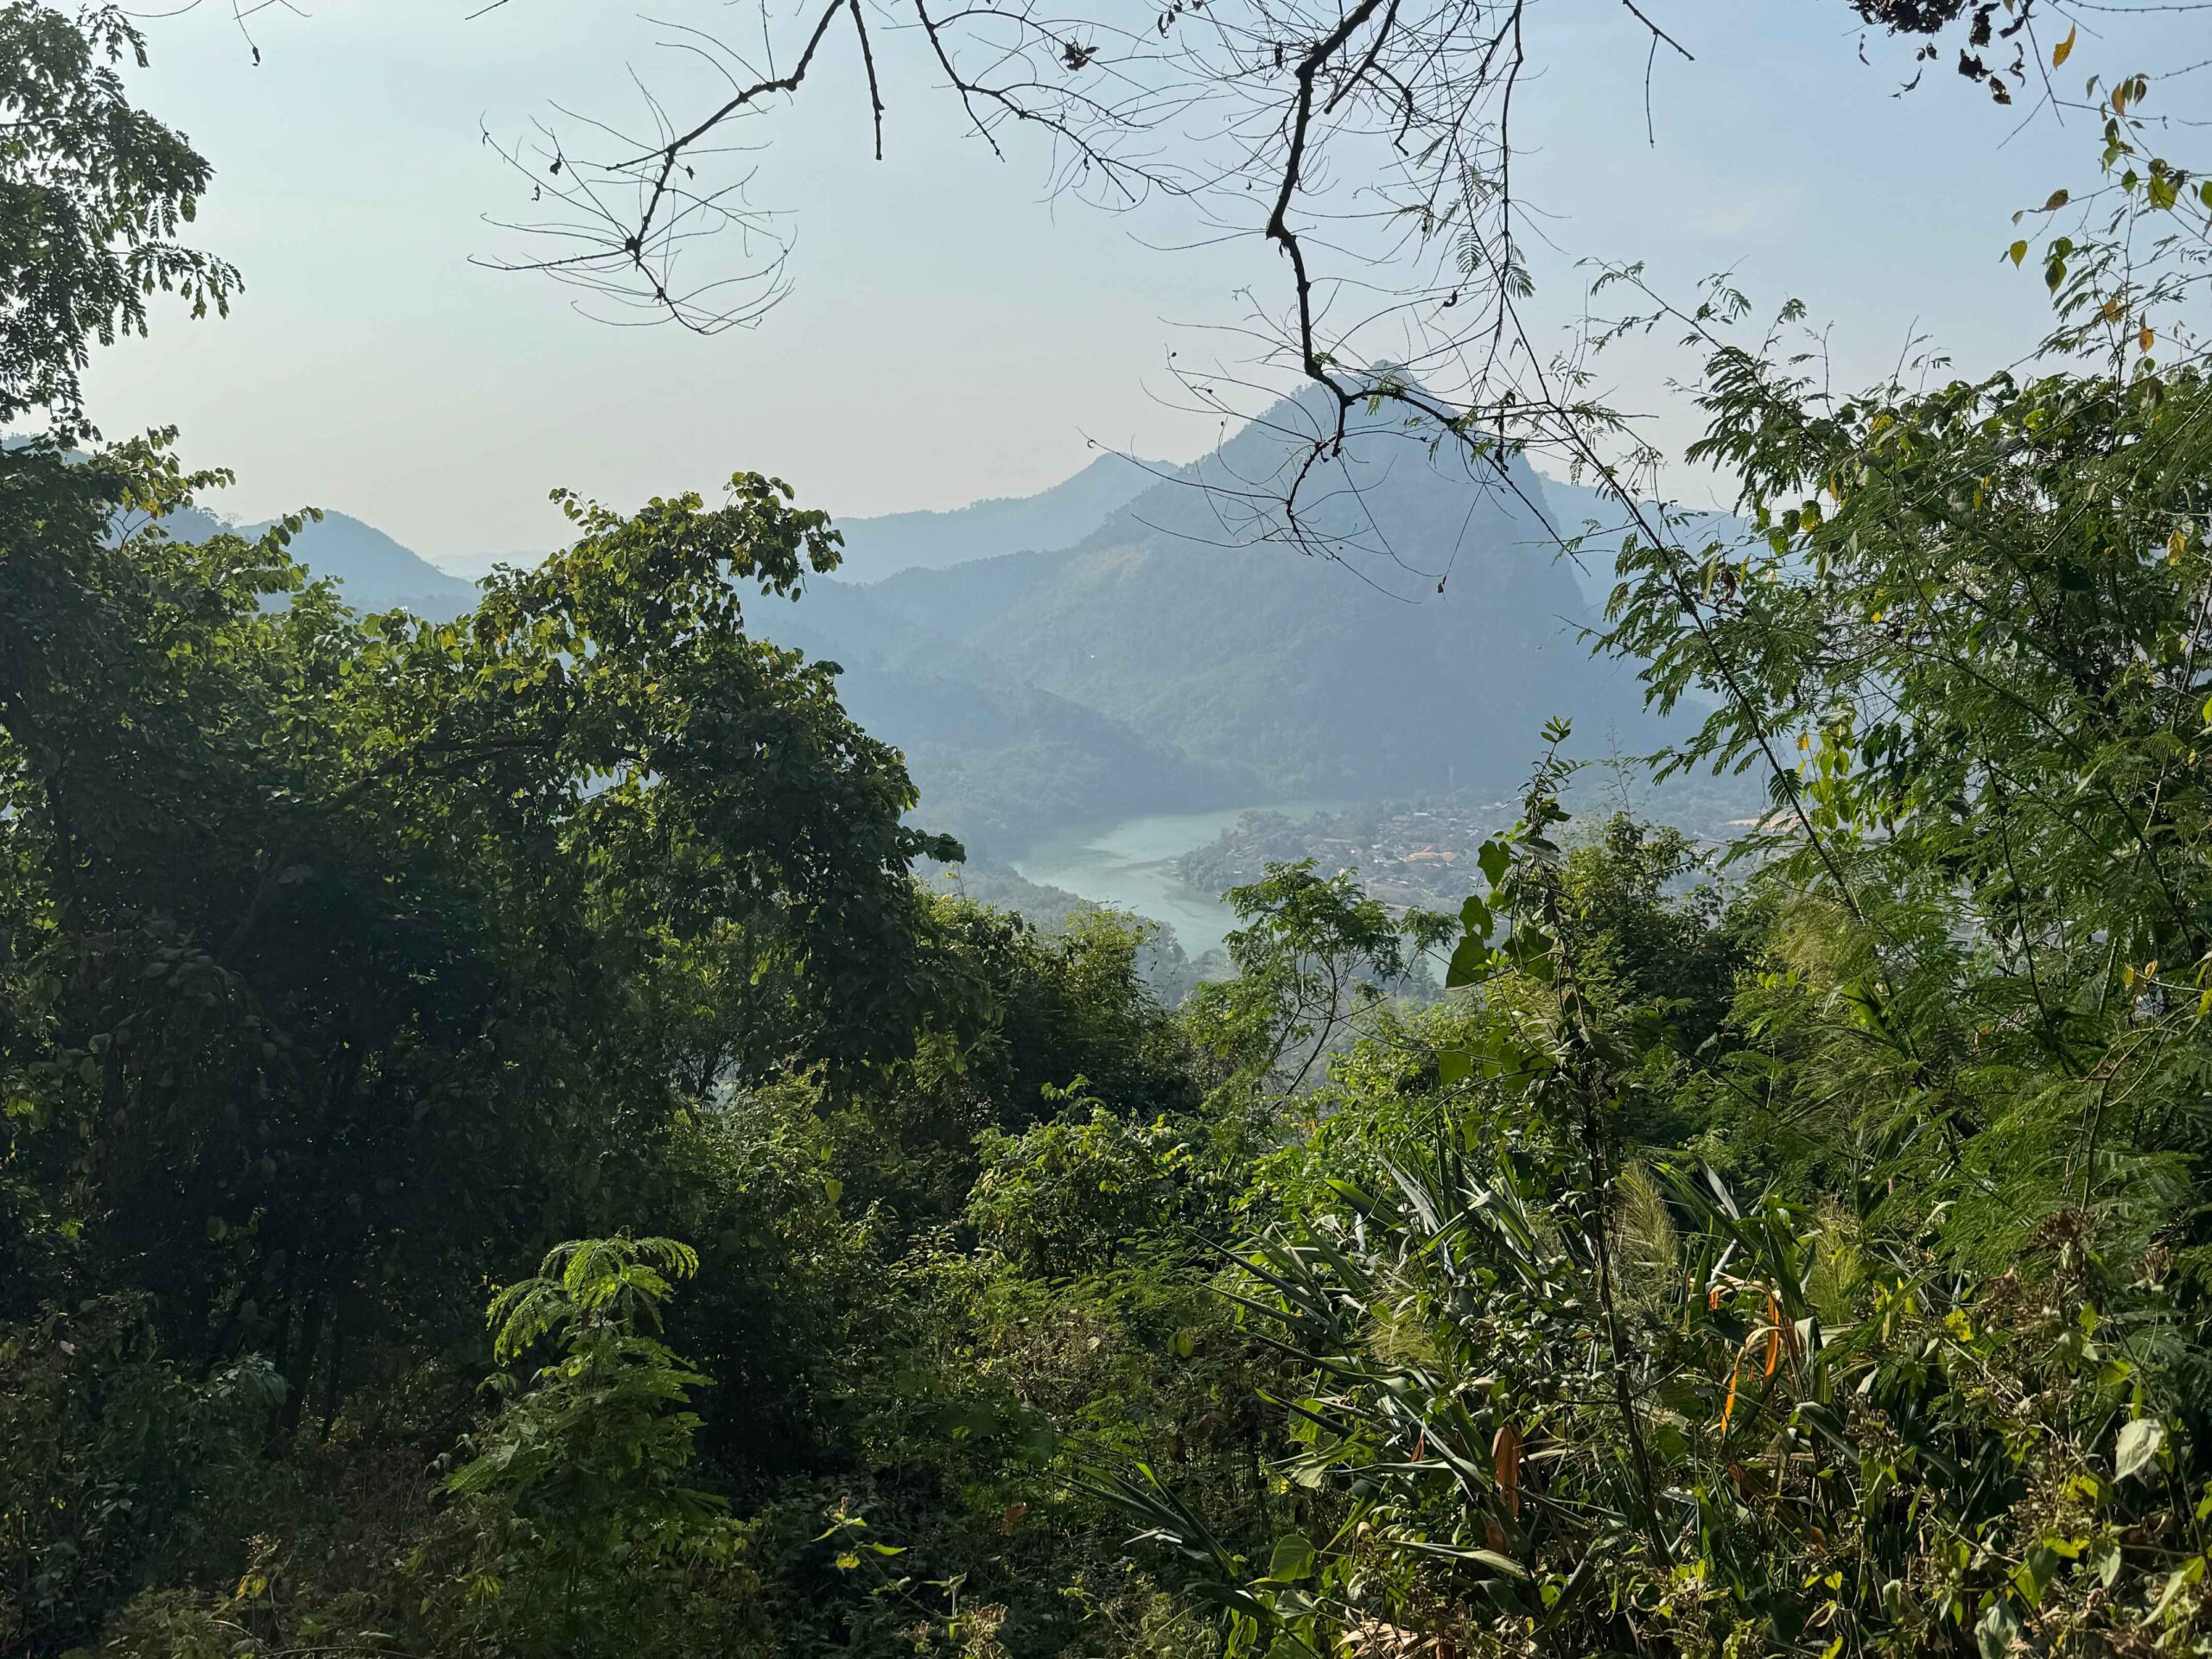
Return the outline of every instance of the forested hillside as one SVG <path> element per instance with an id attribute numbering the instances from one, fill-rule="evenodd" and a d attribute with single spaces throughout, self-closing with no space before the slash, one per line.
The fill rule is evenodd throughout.
<path id="1" fill-rule="evenodd" d="M 969 639 L 937 633 L 887 600 L 881 585 L 858 587 L 831 580 L 813 583 L 799 601 L 764 613 L 761 630 L 779 643 L 838 666 L 840 697 L 858 720 L 900 749 L 921 795 L 921 817 L 1002 856 L 1060 826 L 1147 811 L 1196 810 L 1251 798 L 1265 787 L 1249 765 L 1199 760 L 1081 700 L 1045 689 Z"/>
<path id="2" fill-rule="evenodd" d="M 404 608 L 432 620 L 445 620 L 472 608 L 476 597 L 474 585 L 448 575 L 376 528 L 342 512 L 325 510 L 302 524 L 289 546 L 294 556 L 315 575 L 334 581 L 346 603 L 363 612 Z M 164 532 L 178 541 L 203 542 L 224 533 L 252 542 L 276 526 L 273 519 L 233 524 L 203 509 L 185 506 L 164 514 Z M 118 527 L 127 530 L 136 523 L 132 514 L 121 515 Z"/>
<path id="3" fill-rule="evenodd" d="M 1632 671 L 1592 655 L 1582 633 L 1598 620 L 1546 524 L 1544 483 L 1522 466 L 1511 491 L 1448 465 L 1382 423 L 1356 434 L 1331 468 L 1330 496 L 1300 528 L 1328 541 L 1325 556 L 1295 544 L 1262 505 L 1272 481 L 1296 462 L 1293 434 L 1314 417 L 1306 404 L 1287 403 L 1251 423 L 1213 455 L 1138 495 L 1074 547 L 909 571 L 868 587 L 867 605 L 810 597 L 788 623 L 768 618 L 771 632 L 847 665 L 855 707 L 907 753 L 924 794 L 998 848 L 995 823 L 1035 831 L 1095 817 L 1297 798 L 1382 798 L 1428 789 L 1508 794 L 1525 765 L 1526 734 L 1554 714 L 1573 718 L 1593 753 L 1642 754 L 1659 746 L 1669 728 L 1646 709 Z M 1020 686 L 1093 712 L 1116 742 L 1057 750 L 979 743 L 946 719 L 939 699 L 876 695 L 874 674 L 972 678 L 999 689 L 974 701 L 998 702 Z"/>
<path id="4" fill-rule="evenodd" d="M 1417 450 L 1345 463 L 1363 469 L 1362 503 L 1394 553 L 1348 544 L 1338 563 L 1278 542 L 1226 545 L 1203 482 L 1173 480 L 1154 486 L 1070 552 L 1020 556 L 893 578 L 877 588 L 884 603 L 1047 690 L 1079 701 L 1197 759 L 1249 765 L 1271 791 L 1287 796 L 1373 795 L 1440 777 L 1447 787 L 1509 788 L 1523 760 L 1521 740 L 1504 738 L 1563 709 L 1623 734 L 1625 747 L 1650 747 L 1654 732 L 1632 677 L 1592 658 L 1574 636 L 1591 615 L 1538 531 L 1516 512 L 1428 465 Z M 1282 465 L 1263 425 L 1246 435 L 1274 467 Z M 1459 591 L 1433 591 L 1447 566 Z"/>
<path id="5" fill-rule="evenodd" d="M 1573 594 L 1502 501 L 1447 575 L 1389 548 L 1362 500 L 1442 504 L 1403 468 L 1308 521 L 1344 558 L 1169 545 L 1170 515 L 1289 500 L 1243 469 L 1124 511 L 1085 545 L 830 598 L 835 527 L 769 477 L 616 507 L 563 494 L 567 544 L 448 619 L 357 609 L 292 556 L 307 521 L 176 538 L 226 480 L 181 467 L 168 432 L 109 441 L 92 429 L 82 375 L 96 343 L 228 302 L 238 273 L 186 243 L 209 164 L 130 98 L 136 22 L 0 3 L 0 423 L 35 429 L 0 454 L 0 1653 L 74 1659 L 1013 1659 L 2061 1658 L 2212 1653 L 2212 377 L 2159 359 L 2116 251 L 2052 276 L 2061 331 L 2037 372 L 1828 395 L 1753 326 L 1704 325 L 1698 455 L 1741 481 L 1748 536 L 1689 543 L 1649 519 L 1623 539 L 1592 661 L 1541 623 Z M 953 893 L 906 763 L 777 626 L 818 601 L 883 640 L 883 710 L 926 694 L 905 652 L 929 635 L 1101 706 L 1057 715 L 1056 741 L 1160 744 L 1306 779 L 1293 710 L 1392 767 L 1517 769 L 1511 823 L 1463 848 L 1477 890 L 1453 910 L 1400 912 L 1307 861 L 1269 863 L 1236 893 L 1230 975 L 1167 1008 L 1146 984 L 1141 929 L 1094 914 L 1052 936 Z M 1675 766 L 1760 777 L 1774 810 L 1723 859 L 1628 813 L 1567 822 L 1561 803 L 1638 695 L 1674 712 Z M 2104 105 L 2146 226 L 2205 235 L 2212 190 L 2148 151 L 2121 89 Z M 1255 697 L 1213 672 L 1285 630 L 1313 661 Z M 1367 612 L 1355 559 L 1417 573 L 1429 601 Z M 1544 685 L 1587 692 L 1590 728 L 1538 708 Z M 1031 705 L 979 716 L 1043 731 Z"/>
<path id="6" fill-rule="evenodd" d="M 1644 754 L 1669 728 L 1647 710 L 1630 671 L 1592 657 L 1581 634 L 1599 619 L 1549 524 L 1579 537 L 1585 523 L 1549 505 L 1546 483 L 1522 466 L 1510 491 L 1438 460 L 1382 423 L 1356 435 L 1332 469 L 1331 496 L 1306 526 L 1330 538 L 1326 556 L 1295 546 L 1262 508 L 1268 482 L 1294 459 L 1293 435 L 1314 415 L 1291 401 L 1250 423 L 1211 456 L 1161 479 L 1128 461 L 1112 491 L 1096 481 L 1106 460 L 1041 496 L 934 515 L 929 562 L 880 582 L 854 582 L 887 563 L 884 519 L 838 526 L 849 548 L 835 576 L 756 619 L 767 638 L 842 667 L 841 696 L 865 728 L 904 752 L 928 821 L 1002 857 L 1058 829 L 1115 817 L 1304 798 L 1383 798 L 1430 789 L 1496 797 L 1511 791 L 1523 761 L 1524 735 L 1555 713 L 1574 717 L 1595 753 Z M 400 605 L 442 620 L 466 606 L 469 590 L 355 521 L 334 513 L 302 530 L 296 556 L 363 609 Z M 1062 550 L 992 552 L 1012 526 L 1058 533 Z M 1610 565 L 1614 526 L 1603 524 L 1581 559 Z M 203 513 L 171 522 L 181 539 L 210 534 L 216 523 Z"/>

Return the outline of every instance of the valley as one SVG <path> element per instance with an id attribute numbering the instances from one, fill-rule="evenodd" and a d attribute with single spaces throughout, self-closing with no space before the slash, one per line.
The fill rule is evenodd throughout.
<path id="1" fill-rule="evenodd" d="M 912 822 L 957 836 L 978 869 L 1020 891 L 1002 901 L 1055 925 L 1067 900 L 1135 912 L 1170 929 L 1193 973 L 1234 921 L 1217 895 L 1282 858 L 1357 868 L 1393 906 L 1457 905 L 1462 855 L 1506 823 L 1539 728 L 1554 715 L 1573 721 L 1578 757 L 1595 762 L 1649 752 L 1674 727 L 1648 712 L 1633 671 L 1593 653 L 1591 636 L 1618 529 L 1586 487 L 1544 479 L 1519 464 L 1513 489 L 1438 461 L 1397 428 L 1364 427 L 1321 469 L 1326 486 L 1294 526 L 1261 502 L 1298 459 L 1317 411 L 1287 399 L 1197 462 L 1178 468 L 1108 454 L 1037 496 L 842 522 L 843 563 L 787 600 L 755 601 L 752 623 L 776 645 L 838 667 L 840 699 L 867 730 L 899 747 L 919 792 Z M 362 610 L 398 606 L 438 618 L 465 611 L 475 590 L 357 519 L 333 512 L 295 538 L 294 552 Z M 1677 789 L 1649 808 L 1703 835 L 1742 814 L 1741 791 Z M 211 535 L 221 521 L 195 512 L 171 522 L 183 540 Z M 1588 544 L 1570 556 L 1558 541 L 1588 532 Z"/>
<path id="2" fill-rule="evenodd" d="M 1220 972 L 1220 959 L 1207 961 L 1237 923 L 1232 909 L 1217 896 L 1234 882 L 1214 887 L 1194 884 L 1186 875 L 1188 861 L 1255 814 L 1252 808 L 1230 808 L 1196 813 L 1142 816 L 1065 830 L 1040 841 L 1012 861 L 1012 868 L 1026 880 L 1071 893 L 1097 906 L 1129 911 L 1169 927 L 1180 948 L 1200 972 Z M 1294 804 L 1279 810 L 1294 813 L 1324 810 L 1320 805 Z"/>
<path id="3" fill-rule="evenodd" d="M 147 77 L 153 14 L 0 1 L 0 1659 L 2212 1659 L 2212 374 L 2200 357 L 2212 191 L 2162 83 L 2212 61 L 2193 44 L 2109 61 L 2115 16 L 1869 0 L 1812 27 L 1857 34 L 1871 105 L 1746 21 L 1614 11 L 1643 119 L 1562 121 L 1557 87 L 1603 76 L 1597 23 L 1496 8 L 1175 6 L 1123 17 L 862 7 L 645 22 L 690 63 L 689 90 L 632 70 L 652 139 L 565 107 L 505 149 L 488 109 L 505 54 L 544 74 L 571 6 L 343 20 L 355 105 L 285 49 L 305 7 L 202 16 L 266 78 Z M 1179 196 L 1208 223 L 1275 274 L 1236 296 L 1219 375 L 1170 349 L 1144 391 L 1196 405 L 1213 442 L 1100 416 L 1135 372 L 1092 285 L 1055 278 L 1041 227 L 933 210 L 925 128 L 963 113 L 988 152 L 1051 134 L 1055 199 Z M 687 327 L 592 354 L 512 306 L 463 351 L 457 285 L 410 289 L 410 249 L 449 247 L 404 156 L 441 127 L 493 149 L 559 243 L 579 312 L 630 297 Z M 1995 188 L 1957 132 L 1930 144 L 1901 99 L 1948 50 L 2012 143 L 2082 35 L 2107 180 L 2081 195 Z M 1625 163 L 1680 145 L 1669 47 L 1703 78 L 1697 192 L 1742 196 L 1754 239 L 1703 285 L 1554 240 L 1577 219 L 1637 243 Z M 1954 195 L 1979 278 L 2049 288 L 2056 333 L 2034 346 L 1926 334 L 1909 218 Z M 837 79 L 873 102 L 878 197 L 788 172 L 839 287 L 786 281 L 770 155 Z M 199 213 L 216 163 L 131 97 L 199 85 L 265 116 L 236 157 L 275 211 Z M 241 524 L 209 499 L 240 474 L 308 480 L 459 553 L 446 569 L 337 507 Z M 194 226 L 224 226 L 257 271 L 242 351 L 149 349 L 150 312 L 226 316 L 245 279 Z M 840 521 L 834 502 L 942 500 L 1072 463 L 1071 429 L 1130 436 L 1036 494 Z M 1192 292 L 1087 257 L 1153 329 Z M 786 372 L 742 335 L 791 294 L 802 334 Z M 1821 242 L 1745 168 L 1758 149 L 1830 226 Z M 1867 321 L 1907 346 L 1863 381 L 1843 335 Z M 1859 176 L 1802 164 L 1824 101 Z M 1550 141 L 1580 125 L 1605 153 L 1544 184 Z M 1790 265 L 1849 285 L 1761 315 Z M 506 559 L 557 480 L 558 546 Z M 1713 123 L 1780 89 L 1789 106 L 1732 143 Z M 697 263 L 733 227 L 765 289 Z M 344 111 L 343 158 L 297 142 L 320 105 Z M 1740 503 L 1742 520 L 1646 500 L 1681 487 Z M 1556 308 L 1559 258 L 1595 276 Z"/>

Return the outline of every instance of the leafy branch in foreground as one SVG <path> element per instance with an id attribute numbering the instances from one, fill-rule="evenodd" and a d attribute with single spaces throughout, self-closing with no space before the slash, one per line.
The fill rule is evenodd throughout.
<path id="1" fill-rule="evenodd" d="M 1940 1195 L 1968 1173 L 1909 1127 L 1910 1102 L 1861 1101 L 1846 1194 L 1798 1205 L 1777 1191 L 1748 1205 L 1710 1167 L 1622 1143 L 1623 1112 L 1655 1085 L 1687 1084 L 1649 1004 L 1602 1007 L 1577 985 L 1587 895 L 1561 882 L 1541 772 L 1522 825 L 1501 849 L 1454 978 L 1486 986 L 1451 1103 L 1424 1146 L 1399 1141 L 1374 1179 L 1337 1179 L 1332 1197 L 1262 1229 L 1241 1249 L 1228 1293 L 1290 1371 L 1276 1402 L 1292 1446 L 1281 1472 L 1300 1528 L 1279 1536 L 1262 1573 L 1147 1468 L 1107 1486 L 1203 1599 L 1224 1610 L 1231 1651 L 1330 1653 L 1349 1643 L 1406 1652 L 1434 1640 L 1465 1653 L 1628 1652 L 2004 1653 L 2018 1638 L 2055 1653 L 2198 1649 L 2208 1552 L 2195 1382 L 2203 1371 L 2203 1328 L 2169 1255 L 2146 1275 L 2128 1272 L 2129 1230 L 2063 1208 L 2016 1234 L 2002 1269 L 1972 1268 L 1973 1226 L 1954 1227 Z M 1497 918 L 1512 918 L 1505 945 L 1484 944 Z"/>
<path id="2" fill-rule="evenodd" d="M 229 264 L 174 240 L 194 215 L 213 170 L 181 136 L 129 103 L 117 64 L 146 65 L 144 39 L 131 17 L 113 4 L 88 7 L 74 19 L 36 0 L 10 0 L 0 9 L 0 286 L 9 297 L 0 308 L 0 425 L 12 424 L 32 410 L 50 410 L 61 443 L 89 435 L 80 381 L 90 337 L 107 345 L 122 334 L 146 331 L 146 297 L 156 291 L 178 295 L 198 317 L 212 307 L 223 315 L 241 279 Z"/>
<path id="3" fill-rule="evenodd" d="M 704 1598 L 715 1574 L 733 1561 L 741 1544 L 719 1496 L 684 1483 L 701 1420 L 690 1408 L 691 1391 L 710 1382 L 654 1335 L 676 1281 L 696 1273 L 697 1253 L 672 1239 L 616 1237 L 569 1241 L 547 1254 L 538 1275 L 501 1290 L 488 1309 L 497 1357 L 511 1363 L 548 1338 L 558 1342 L 559 1357 L 519 1385 L 504 1373 L 493 1380 L 506 1398 L 494 1422 L 461 1448 L 466 1459 L 444 1478 L 443 1491 L 484 1516 L 489 1554 L 465 1575 L 479 1639 L 597 1647 L 639 1616 L 641 1603 L 672 1597 Z"/>

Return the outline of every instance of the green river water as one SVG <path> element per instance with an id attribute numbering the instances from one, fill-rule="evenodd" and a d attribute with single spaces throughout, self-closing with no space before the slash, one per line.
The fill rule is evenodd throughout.
<path id="1" fill-rule="evenodd" d="M 1157 815 L 1122 819 L 1059 833 L 1037 843 L 1013 862 L 1017 873 L 1030 880 L 1059 887 L 1096 903 L 1132 910 L 1169 926 L 1192 959 L 1217 948 L 1237 921 L 1228 906 L 1182 887 L 1173 864 L 1183 854 L 1211 842 L 1248 810 L 1273 810 L 1296 818 L 1333 809 L 1333 804 L 1309 802 L 1243 806 L 1202 813 Z"/>

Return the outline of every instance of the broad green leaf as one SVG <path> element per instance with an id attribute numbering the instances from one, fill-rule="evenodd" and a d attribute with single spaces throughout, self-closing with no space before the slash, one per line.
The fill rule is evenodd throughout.
<path id="1" fill-rule="evenodd" d="M 1464 938 L 1455 948 L 1447 965 L 1446 988 L 1455 988 L 1478 982 L 1491 976 L 1494 955 L 1485 940 L 1472 937 Z M 2208 721 L 2212 723 L 2212 715 L 2208 715 Z"/>
<path id="2" fill-rule="evenodd" d="M 1496 839 L 1484 842 L 1478 854 L 1478 863 L 1485 879 L 1495 887 L 1503 879 L 1510 863 L 1510 852 L 1504 842 Z"/>
<path id="3" fill-rule="evenodd" d="M 1468 935 L 1487 938 L 1494 925 L 1494 917 L 1489 906 L 1478 895 L 1470 894 L 1463 902 L 1460 912 L 1462 927 Z"/>
<path id="4" fill-rule="evenodd" d="M 1303 1535 L 1294 1533 L 1277 1541 L 1271 1554 L 1268 1578 L 1277 1583 L 1293 1583 L 1310 1575 L 1314 1567 L 1315 1552 L 1313 1545 Z"/>
<path id="5" fill-rule="evenodd" d="M 2000 1599 L 1992 1602 L 1975 1628 L 1976 1643 L 1982 1659 L 2009 1659 L 2014 1639 L 2019 1630 L 2021 1621 L 2007 1600 Z"/>

